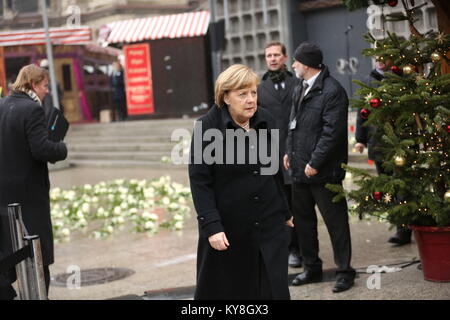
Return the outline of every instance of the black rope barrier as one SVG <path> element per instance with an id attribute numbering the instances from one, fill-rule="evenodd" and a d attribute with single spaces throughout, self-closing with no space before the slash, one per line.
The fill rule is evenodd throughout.
<path id="1" fill-rule="evenodd" d="M 32 256 L 31 246 L 27 245 L 17 251 L 16 252 L 0 261 L 0 273 L 4 273 L 7 272 L 16 265 L 23 261 L 24 260 Z"/>

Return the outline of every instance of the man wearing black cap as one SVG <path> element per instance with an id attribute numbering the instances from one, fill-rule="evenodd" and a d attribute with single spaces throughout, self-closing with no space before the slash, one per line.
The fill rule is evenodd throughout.
<path id="1" fill-rule="evenodd" d="M 319 245 L 317 235 L 317 218 L 314 205 L 318 206 L 331 238 L 335 262 L 337 266 L 336 283 L 332 291 L 336 293 L 347 290 L 354 285 L 355 271 L 350 265 L 351 257 L 351 243 L 347 205 L 345 198 L 335 204 L 332 200 L 336 194 L 325 188 L 326 183 L 341 184 L 346 172 L 341 167 L 341 163 L 347 163 L 348 153 L 347 119 L 348 105 L 347 94 L 340 84 L 330 75 L 327 67 L 322 64 L 323 56 L 321 50 L 315 45 L 304 42 L 296 50 L 294 54 L 295 61 L 292 66 L 297 76 L 303 80 L 294 92 L 293 105 L 291 112 L 287 145 L 287 153 L 284 159 L 284 165 L 288 169 L 293 180 L 292 191 L 294 222 L 297 227 L 299 240 L 303 257 L 304 272 L 297 275 L 292 284 L 295 286 L 322 281 L 322 261 L 319 257 Z"/>

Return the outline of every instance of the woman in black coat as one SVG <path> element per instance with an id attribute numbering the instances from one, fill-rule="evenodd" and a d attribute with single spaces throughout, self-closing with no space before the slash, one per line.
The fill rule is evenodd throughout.
<path id="1" fill-rule="evenodd" d="M 266 110 L 257 108 L 256 95 L 259 79 L 251 69 L 242 65 L 233 65 L 220 74 L 216 82 L 215 93 L 216 105 L 204 116 L 197 121 L 193 136 L 189 169 L 190 184 L 199 224 L 199 237 L 197 257 L 197 283 L 195 299 L 289 299 L 288 280 L 288 250 L 289 234 L 287 225 L 293 227 L 292 220 L 282 188 L 282 178 L 278 166 L 278 135 L 270 130 L 275 127 L 274 120 Z M 259 156 L 256 162 L 252 155 L 267 141 L 271 162 L 264 161 Z M 269 139 L 265 139 L 264 132 L 268 132 Z M 215 139 L 207 139 L 207 135 L 213 135 Z M 231 140 L 236 141 L 236 146 L 232 145 Z M 276 170 L 271 168 L 275 162 Z"/>
<path id="2" fill-rule="evenodd" d="M 13 203 L 19 203 L 22 208 L 23 221 L 27 230 L 30 235 L 38 235 L 41 241 L 45 279 L 48 291 L 50 276 L 48 266 L 54 262 L 53 239 L 50 211 L 49 188 L 50 188 L 47 162 L 54 162 L 65 159 L 67 155 L 66 145 L 62 142 L 53 142 L 49 140 L 44 110 L 42 106 L 42 100 L 48 92 L 48 71 L 34 65 L 29 65 L 22 68 L 14 84 L 10 95 L 0 100 L 0 212 L 2 220 L 2 229 L 8 226 L 4 224 L 7 213 L 7 205 Z M 0 251 L 5 255 L 12 254 L 8 237 L 0 236 Z M 2 230 L 2 235 L 7 234 Z"/>

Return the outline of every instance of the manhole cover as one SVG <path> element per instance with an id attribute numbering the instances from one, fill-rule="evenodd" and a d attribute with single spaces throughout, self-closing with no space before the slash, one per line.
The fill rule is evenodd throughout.
<path id="1" fill-rule="evenodd" d="M 81 287 L 87 286 L 107 283 L 118 280 L 123 279 L 130 276 L 135 273 L 133 270 L 125 268 L 96 268 L 92 269 L 81 270 L 77 275 L 77 272 L 59 274 L 53 277 L 51 283 L 53 286 L 66 287 L 70 283 L 78 282 L 76 277 L 79 277 L 79 282 Z"/>

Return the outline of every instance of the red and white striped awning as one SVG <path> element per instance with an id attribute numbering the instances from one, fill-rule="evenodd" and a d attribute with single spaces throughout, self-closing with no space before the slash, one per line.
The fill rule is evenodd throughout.
<path id="1" fill-rule="evenodd" d="M 81 26 L 74 28 L 50 28 L 49 32 L 52 43 L 56 45 L 83 45 L 92 42 L 92 35 L 91 28 L 87 26 Z M 45 33 L 44 29 L 36 29 L 32 30 L 12 30 L 4 32 L 0 32 L 0 46 L 34 45 L 39 44 L 45 44 Z"/>
<path id="2" fill-rule="evenodd" d="M 193 12 L 170 15 L 158 16 L 144 18 L 113 22 L 107 25 L 109 32 L 103 33 L 105 43 L 128 43 L 167 38 L 173 39 L 189 37 L 204 36 L 207 32 L 210 19 L 210 15 L 208 11 Z"/>

